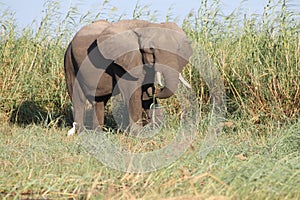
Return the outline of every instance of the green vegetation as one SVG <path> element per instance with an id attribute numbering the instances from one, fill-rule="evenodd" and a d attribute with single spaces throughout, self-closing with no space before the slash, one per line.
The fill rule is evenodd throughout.
<path id="1" fill-rule="evenodd" d="M 195 144 L 178 160 L 167 168 L 146 174 L 133 174 L 120 172 L 104 166 L 88 153 L 80 143 L 77 137 L 66 138 L 67 129 L 59 130 L 55 128 L 45 129 L 39 126 L 29 126 L 25 129 L 16 126 L 6 125 L 0 127 L 0 159 L 1 165 L 0 181 L 1 195 L 5 197 L 26 198 L 84 198 L 93 197 L 93 199 L 105 198 L 122 199 L 132 199 L 137 198 L 148 199 L 174 197 L 181 199 L 188 199 L 192 197 L 200 199 L 216 198 L 231 199 L 300 199 L 300 157 L 299 153 L 300 137 L 299 133 L 300 127 L 300 122 L 293 125 L 278 127 L 274 125 L 255 125 L 248 123 L 235 123 L 230 127 L 226 127 L 227 134 L 223 134 L 219 139 L 218 144 L 204 160 L 198 154 L 200 144 Z"/>
<path id="2" fill-rule="evenodd" d="M 20 30 L 10 10 L 1 10 L 0 19 L 0 123 L 0 196 L 10 198 L 95 198 L 131 199 L 138 198 L 147 199 L 175 197 L 179 199 L 209 199 L 300 199 L 300 32 L 299 15 L 287 1 L 280 0 L 275 3 L 270 0 L 262 16 L 243 16 L 243 11 L 237 11 L 228 16 L 222 16 L 219 1 L 215 1 L 211 4 L 203 0 L 200 8 L 195 12 L 191 12 L 184 20 L 182 27 L 190 39 L 202 47 L 212 59 L 219 70 L 225 86 L 227 106 L 226 120 L 224 128 L 214 149 L 205 158 L 199 157 L 198 153 L 205 135 L 209 102 L 209 94 L 206 84 L 193 66 L 189 65 L 183 73 L 200 99 L 202 112 L 199 132 L 196 140 L 180 159 L 167 168 L 146 174 L 133 174 L 119 172 L 103 165 L 87 152 L 77 137 L 67 138 L 66 134 L 72 119 L 71 103 L 66 91 L 63 67 L 63 57 L 66 47 L 72 36 L 82 25 L 103 17 L 116 21 L 125 16 L 117 14 L 115 7 L 110 8 L 108 0 L 104 2 L 99 12 L 80 15 L 77 7 L 71 7 L 66 16 L 62 17 L 59 13 L 59 2 L 49 1 L 45 4 L 45 10 L 42 22 Z M 149 7 L 138 4 L 131 17 L 156 21 L 156 11 L 151 11 Z M 176 98 L 160 102 L 171 112 L 176 112 Z M 147 150 L 164 144 L 148 141 Z M 125 140 L 121 134 L 112 136 L 118 140 Z M 171 11 L 166 15 L 166 20 L 172 21 Z"/>

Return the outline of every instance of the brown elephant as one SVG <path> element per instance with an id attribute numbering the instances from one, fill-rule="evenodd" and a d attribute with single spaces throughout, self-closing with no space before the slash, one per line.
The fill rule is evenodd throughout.
<path id="1" fill-rule="evenodd" d="M 192 53 L 192 49 L 184 32 L 174 23 L 150 23 L 146 21 L 138 20 L 124 20 L 114 23 L 110 23 L 106 21 L 100 20 L 84 27 L 76 34 L 66 50 L 64 66 L 68 92 L 72 100 L 74 112 L 74 120 L 79 126 L 83 128 L 85 108 L 87 99 L 93 106 L 94 111 L 93 124 L 94 128 L 104 126 L 104 107 L 111 96 L 115 94 L 121 93 L 128 109 L 131 130 L 142 127 L 142 115 L 143 109 L 149 109 L 150 104 L 147 102 L 156 102 L 156 98 L 167 98 L 174 94 L 178 85 L 179 79 L 179 74 L 187 63 Z M 154 78 L 157 71 L 163 75 L 165 82 L 164 88 L 155 90 L 154 85 Z"/>

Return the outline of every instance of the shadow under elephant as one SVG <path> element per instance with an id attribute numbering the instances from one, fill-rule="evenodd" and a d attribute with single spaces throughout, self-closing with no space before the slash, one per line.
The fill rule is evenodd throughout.
<path id="1" fill-rule="evenodd" d="M 15 107 L 12 111 L 9 120 L 10 123 L 15 124 L 22 127 L 26 127 L 29 125 L 33 124 L 45 126 L 55 126 L 60 127 L 71 126 L 73 119 L 72 113 L 72 109 L 70 104 L 65 106 L 64 108 L 58 111 L 49 112 L 44 108 L 36 103 L 35 101 L 31 100 L 25 100 Z"/>

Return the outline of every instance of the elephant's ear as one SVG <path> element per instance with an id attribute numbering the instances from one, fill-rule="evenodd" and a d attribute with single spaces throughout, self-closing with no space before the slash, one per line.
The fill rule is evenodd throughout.
<path id="1" fill-rule="evenodd" d="M 165 28 L 170 32 L 169 35 L 169 36 L 171 39 L 163 41 L 165 42 L 164 45 L 166 46 L 171 45 L 168 43 L 172 42 L 178 46 L 176 46 L 174 47 L 176 52 L 173 52 L 178 56 L 178 60 L 179 70 L 181 71 L 184 66 L 189 62 L 189 58 L 191 57 L 193 52 L 191 46 L 190 42 L 187 37 L 185 33 L 176 23 L 172 22 L 164 22 L 166 23 L 161 23 L 161 26 Z"/>
<path id="2" fill-rule="evenodd" d="M 139 50 L 138 37 L 133 31 L 125 27 L 119 26 L 112 26 L 105 29 L 97 39 L 97 45 L 100 52 L 104 58 L 111 60 L 122 67 L 127 71 L 132 69 L 137 66 L 142 65 L 141 55 Z"/>
<path id="3" fill-rule="evenodd" d="M 193 53 L 192 49 L 191 44 L 187 37 L 183 32 L 182 34 L 179 38 L 177 53 L 178 57 L 178 62 L 181 68 L 180 70 L 182 70 L 183 67 L 188 64 L 189 60 Z"/>

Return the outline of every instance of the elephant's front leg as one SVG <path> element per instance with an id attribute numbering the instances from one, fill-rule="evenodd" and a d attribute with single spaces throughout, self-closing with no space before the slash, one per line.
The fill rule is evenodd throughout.
<path id="1" fill-rule="evenodd" d="M 139 88 L 135 90 L 129 98 L 128 111 L 129 111 L 130 123 L 130 130 L 131 132 L 135 132 L 142 128 L 143 124 L 142 119 L 142 102 L 141 98 L 142 94 L 142 90 L 143 89 Z"/>
<path id="2" fill-rule="evenodd" d="M 142 91 L 141 84 L 139 84 L 139 82 L 135 80 L 135 81 L 123 79 L 119 79 L 118 86 L 121 92 L 128 109 L 130 125 L 130 132 L 133 133 L 137 132 L 138 130 L 142 128 L 142 97 Z"/>

